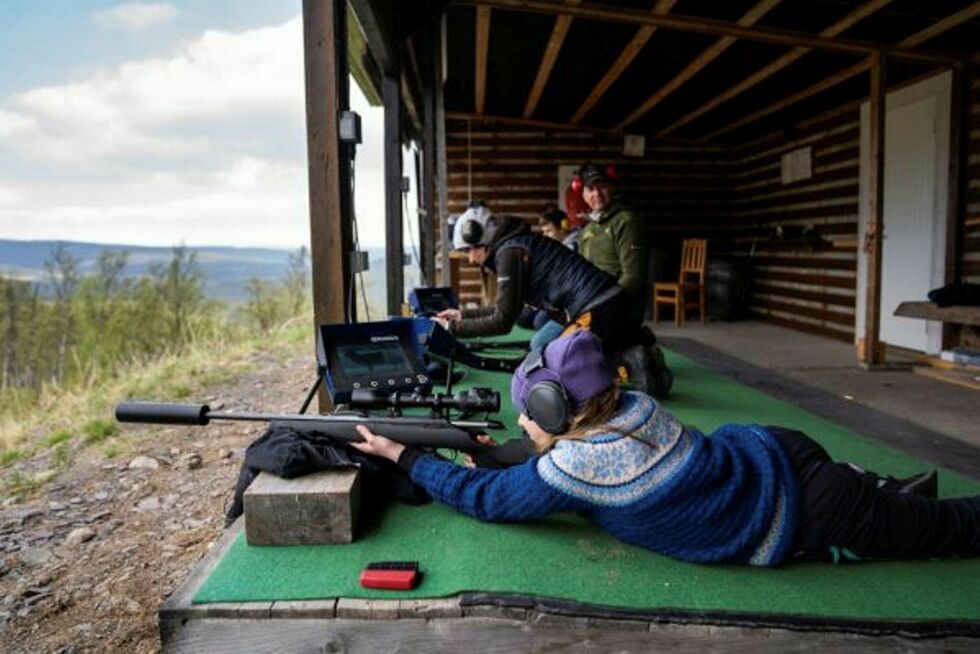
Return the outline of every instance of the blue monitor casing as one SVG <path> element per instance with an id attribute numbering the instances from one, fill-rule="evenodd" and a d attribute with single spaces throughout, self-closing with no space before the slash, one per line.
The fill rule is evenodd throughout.
<path id="1" fill-rule="evenodd" d="M 353 390 L 360 389 L 394 391 L 431 390 L 432 383 L 427 374 L 424 358 L 431 324 L 417 324 L 414 318 L 394 318 L 386 321 L 347 324 L 343 323 L 320 325 L 317 336 L 317 356 L 320 372 L 335 403 L 348 403 Z M 421 319 L 422 323 L 432 323 L 428 320 Z"/>
<path id="2" fill-rule="evenodd" d="M 459 302 L 451 287 L 416 287 L 408 294 L 408 303 L 414 315 L 419 316 L 432 316 L 448 308 L 459 309 Z"/>

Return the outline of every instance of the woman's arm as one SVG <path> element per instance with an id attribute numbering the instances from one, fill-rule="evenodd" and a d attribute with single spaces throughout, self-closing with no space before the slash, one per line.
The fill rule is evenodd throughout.
<path id="1" fill-rule="evenodd" d="M 388 458 L 407 471 L 413 481 L 423 487 L 435 499 L 459 511 L 483 521 L 492 522 L 515 522 L 536 519 L 555 512 L 580 510 L 581 501 L 559 492 L 546 485 L 536 471 L 537 457 L 517 466 L 504 469 L 465 468 L 373 434 L 364 427 L 357 427 L 365 442 L 350 444 L 363 452 Z"/>
<path id="2" fill-rule="evenodd" d="M 452 333 L 461 338 L 465 337 L 502 335 L 509 332 L 515 323 L 524 303 L 527 281 L 530 275 L 530 262 L 524 249 L 514 247 L 505 249 L 499 253 L 496 264 L 497 292 L 496 302 L 490 311 L 481 315 L 464 311 L 462 320 L 451 323 Z"/>

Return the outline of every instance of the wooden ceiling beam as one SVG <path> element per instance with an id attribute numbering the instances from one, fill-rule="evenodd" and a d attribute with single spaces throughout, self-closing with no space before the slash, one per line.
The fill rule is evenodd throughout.
<path id="1" fill-rule="evenodd" d="M 891 59 L 957 67 L 963 65 L 963 57 L 947 54 L 918 50 L 907 47 L 836 37 L 827 37 L 796 31 L 756 26 L 742 26 L 726 21 L 673 14 L 656 15 L 648 12 L 620 7 L 609 7 L 592 3 L 585 5 L 567 5 L 555 0 L 454 0 L 454 4 L 512 11 L 571 16 L 577 18 L 608 22 L 655 26 L 666 29 L 719 36 L 731 36 L 736 38 L 793 47 L 800 46 L 861 55 L 882 52 Z"/>
<path id="2" fill-rule="evenodd" d="M 486 80 L 491 16 L 491 7 L 481 5 L 477 7 L 475 50 L 475 113 L 483 114 L 485 108 L 486 90 Z"/>
<path id="3" fill-rule="evenodd" d="M 397 39 L 394 35 L 391 16 L 377 9 L 374 3 L 369 0 L 347 0 L 355 15 L 367 42 L 369 48 L 375 60 L 382 71 L 387 72 L 396 71 L 398 58 L 397 47 Z"/>
<path id="4" fill-rule="evenodd" d="M 724 35 L 692 61 L 677 75 L 661 87 L 620 123 L 616 128 L 622 130 L 648 112 L 688 80 L 694 76 L 720 55 L 738 39 L 734 37 Z M 781 1 L 779 0 L 761 0 L 736 22 L 741 26 L 751 26 Z"/>
<path id="5" fill-rule="evenodd" d="M 421 134 L 422 130 L 422 117 L 418 100 L 407 77 L 406 71 L 402 71 L 402 73 L 399 77 L 402 103 L 413 128 L 415 134 Z"/>
<path id="6" fill-rule="evenodd" d="M 533 115 L 548 80 L 573 18 L 569 16 L 557 16 L 556 21 L 538 68 L 537 74 L 523 111 L 523 116 L 526 120 Z M 577 4 L 581 0 L 566 0 L 566 4 Z"/>
<path id="7" fill-rule="evenodd" d="M 710 133 L 699 140 L 703 142 L 711 140 L 761 118 L 786 108 L 859 74 L 869 67 L 868 61 L 862 61 L 819 82 L 806 89 L 783 99 Z M 964 9 L 945 18 L 902 40 L 899 45 L 904 47 L 924 42 L 967 21 L 980 14 L 980 0 Z"/>
<path id="8" fill-rule="evenodd" d="M 634 36 L 620 54 L 614 63 L 600 79 L 589 95 L 569 121 L 574 124 L 578 124 L 584 117 L 605 94 L 610 87 L 620 76 L 645 46 L 658 27 L 646 25 L 639 28 Z M 667 14 L 678 0 L 659 0 L 651 11 L 655 14 Z"/>
<path id="9" fill-rule="evenodd" d="M 565 122 L 557 122 L 535 119 L 527 119 L 513 116 L 479 115 L 470 112 L 448 111 L 445 114 L 446 119 L 470 121 L 477 123 L 493 124 L 568 132 L 585 133 L 615 137 L 620 134 L 611 128 L 602 128 L 585 125 L 575 125 Z M 657 139 L 656 143 L 700 147 L 704 145 L 698 141 L 675 138 L 667 138 L 665 139 Z"/>
<path id="10" fill-rule="evenodd" d="M 915 47 L 959 25 L 980 15 L 980 1 L 972 3 L 961 10 L 901 41 L 899 44 L 905 47 Z"/>
<path id="11" fill-rule="evenodd" d="M 719 136 L 797 103 L 818 94 L 866 71 L 869 67 L 869 61 L 866 59 L 834 74 L 813 85 L 750 114 L 703 137 L 699 141 L 709 141 Z"/>
<path id="12" fill-rule="evenodd" d="M 599 134 L 613 134 L 612 130 L 585 126 L 578 126 L 570 123 L 556 122 L 527 118 L 521 118 L 510 116 L 501 116 L 453 111 L 446 111 L 446 119 L 481 121 L 486 123 L 530 127 L 554 130 L 582 132 L 591 132 Z"/>
<path id="13" fill-rule="evenodd" d="M 678 118 L 675 122 L 658 132 L 658 136 L 666 136 L 682 126 L 694 120 L 775 74 L 811 51 L 811 48 L 796 47 L 753 74 L 714 97 L 709 101 L 696 109 Z M 841 19 L 819 33 L 822 36 L 836 36 L 866 17 L 882 8 L 894 0 L 870 0 L 856 8 Z"/>

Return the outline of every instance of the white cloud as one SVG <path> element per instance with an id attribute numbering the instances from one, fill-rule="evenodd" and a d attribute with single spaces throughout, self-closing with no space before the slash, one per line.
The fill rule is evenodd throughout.
<path id="1" fill-rule="evenodd" d="M 105 27 L 135 32 L 141 31 L 149 27 L 173 20 L 178 14 L 177 9 L 168 3 L 151 3 L 133 2 L 118 5 L 92 13 L 92 19 L 98 24 Z"/>
<path id="2" fill-rule="evenodd" d="M 6 111 L 0 108 L 0 138 L 9 138 L 19 134 L 23 134 L 30 131 L 35 128 L 35 122 L 31 117 L 18 113 L 10 111 Z"/>
<path id="3" fill-rule="evenodd" d="M 251 245 L 292 248 L 308 241 L 305 166 L 286 163 L 279 164 L 243 158 L 227 168 L 199 176 L 195 174 L 161 174 L 124 184 L 81 185 L 58 189 L 55 185 L 37 188 L 38 195 L 61 192 L 61 201 L 27 210 L 21 205 L 5 207 L 0 189 L 0 235 L 36 239 L 61 239 L 141 245 L 165 245 L 183 242 L 192 245 L 217 244 Z"/>
<path id="4" fill-rule="evenodd" d="M 296 247 L 309 241 L 302 23 L 299 17 L 281 25 L 233 33 L 212 30 L 181 46 L 171 56 L 132 62 L 86 75 L 64 85 L 30 89 L 0 102 L 0 238 L 63 239 L 140 245 L 213 244 Z M 352 106 L 364 117 L 364 143 L 358 149 L 356 204 L 362 245 L 384 243 L 381 110 L 369 107 L 352 87 Z"/>
<path id="5" fill-rule="evenodd" d="M 8 188 L 0 184 L 0 206 L 20 204 L 24 201 L 24 193 L 20 189 L 12 188 Z"/>
<path id="6" fill-rule="evenodd" d="M 232 121 L 240 121 L 242 130 L 262 129 L 262 121 L 302 124 L 304 97 L 301 24 L 298 18 L 283 25 L 237 33 L 210 31 L 182 48 L 170 58 L 131 62 L 68 84 L 32 89 L 14 96 L 6 108 L 0 106 L 0 135 L 11 136 L 11 142 L 0 144 L 0 157 L 6 148 L 16 148 L 24 158 L 58 164 L 116 159 L 121 164 L 137 158 L 158 156 L 166 160 L 203 156 L 217 141 L 208 134 L 208 121 L 216 130 Z"/>

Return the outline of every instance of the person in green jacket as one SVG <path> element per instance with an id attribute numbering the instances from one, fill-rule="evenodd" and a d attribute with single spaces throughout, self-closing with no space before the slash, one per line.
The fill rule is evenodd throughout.
<path id="1" fill-rule="evenodd" d="M 602 170 L 590 163 L 581 169 L 579 175 L 583 189 L 583 197 L 590 210 L 588 222 L 581 232 L 579 238 L 580 254 L 600 269 L 615 277 L 619 286 L 626 290 L 630 297 L 636 322 L 642 322 L 649 288 L 648 261 L 649 240 L 643 220 L 616 194 L 610 169 Z"/>
<path id="2" fill-rule="evenodd" d="M 626 292 L 629 299 L 629 311 L 625 324 L 642 326 L 645 318 L 648 295 L 651 289 L 648 272 L 649 239 L 646 226 L 641 218 L 615 193 L 614 182 L 616 176 L 614 166 L 608 166 L 603 170 L 592 164 L 587 164 L 579 170 L 577 182 L 581 185 L 583 199 L 589 208 L 588 221 L 579 233 L 579 254 L 598 268 L 612 275 Z M 658 397 L 665 397 L 672 385 L 673 377 L 656 342 L 654 333 L 644 326 L 640 332 L 644 335 L 640 345 L 624 352 L 627 368 L 635 372 L 630 375 L 650 381 L 658 391 Z"/>

